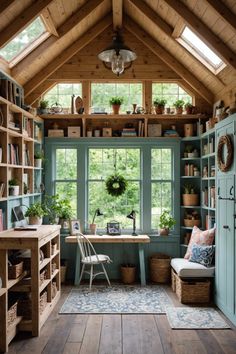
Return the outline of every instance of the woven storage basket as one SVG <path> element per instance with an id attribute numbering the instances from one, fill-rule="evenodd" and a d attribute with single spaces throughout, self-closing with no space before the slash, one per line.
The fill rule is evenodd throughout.
<path id="1" fill-rule="evenodd" d="M 60 269 L 61 275 L 61 283 L 65 283 L 66 277 L 66 275 L 67 265 L 62 265 Z"/>
<path id="2" fill-rule="evenodd" d="M 126 284 L 130 284 L 135 282 L 136 274 L 136 267 L 134 266 L 121 266 L 121 278 L 123 283 Z"/>
<path id="3" fill-rule="evenodd" d="M 40 284 L 39 285 L 41 286 L 46 278 L 46 269 L 44 270 L 40 273 L 39 281 L 40 279 Z"/>
<path id="4" fill-rule="evenodd" d="M 52 263 L 52 275 L 54 273 L 57 268 L 57 264 L 56 263 Z"/>
<path id="5" fill-rule="evenodd" d="M 47 303 L 47 292 L 45 292 L 40 296 L 39 307 L 39 312 L 41 315 L 46 307 Z"/>
<path id="6" fill-rule="evenodd" d="M 175 274 L 176 282 L 176 293 L 178 298 L 180 302 L 185 304 L 188 303 L 208 303 L 210 300 L 210 280 L 206 279 L 204 279 L 200 281 L 188 280 L 190 281 L 180 279 L 177 274 Z"/>
<path id="7" fill-rule="evenodd" d="M 56 253 L 57 249 L 57 244 L 52 244 L 51 247 L 51 255 L 54 255 Z"/>
<path id="8" fill-rule="evenodd" d="M 151 281 L 159 283 L 169 283 L 170 281 L 170 265 L 171 257 L 167 255 L 159 253 L 158 253 L 151 256 L 149 261 L 150 269 L 150 275 Z"/>
<path id="9" fill-rule="evenodd" d="M 52 282 L 52 298 L 54 298 L 56 296 L 57 292 L 57 287 L 56 282 Z"/>
<path id="10" fill-rule="evenodd" d="M 176 291 L 176 275 L 173 269 L 171 269 L 171 283 L 172 289 L 175 293 Z"/>
<path id="11" fill-rule="evenodd" d="M 199 227 L 201 222 L 199 219 L 193 220 L 195 219 L 184 219 L 184 226 L 187 227 L 191 227 L 195 226 Z"/>
<path id="12" fill-rule="evenodd" d="M 7 313 L 7 326 L 11 326 L 9 325 L 13 324 L 17 317 L 17 302 L 15 302 L 9 309 Z"/>
<path id="13" fill-rule="evenodd" d="M 13 265 L 8 265 L 8 278 L 11 279 L 17 279 L 23 272 L 23 261 L 22 261 L 17 264 Z"/>

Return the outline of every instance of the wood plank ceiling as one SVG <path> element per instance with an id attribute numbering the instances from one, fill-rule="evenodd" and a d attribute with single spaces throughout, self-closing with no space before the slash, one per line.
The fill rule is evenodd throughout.
<path id="1" fill-rule="evenodd" d="M 31 19 L 43 11 L 49 22 L 48 26 L 52 28 L 51 35 L 42 43 L 9 70 L 11 75 L 24 86 L 26 97 L 30 103 L 46 90 L 52 86 L 50 79 L 56 79 L 61 68 L 67 68 L 72 62 L 75 72 L 79 72 L 79 67 L 75 69 L 76 54 L 82 53 L 85 47 L 103 32 L 111 34 L 113 29 L 124 28 L 130 41 L 133 37 L 133 43 L 138 47 L 143 46 L 143 52 L 151 52 L 164 66 L 170 77 L 174 74 L 178 78 L 182 78 L 189 86 L 209 103 L 213 102 L 215 97 L 226 90 L 236 85 L 236 0 L 94 0 L 14 0 L 8 1 L 2 0 L 0 6 L 0 42 L 2 46 L 8 42 L 12 36 L 29 23 L 31 13 Z M 193 29 L 224 60 L 227 65 L 218 75 L 214 74 L 175 40 L 185 25 Z M 141 63 L 138 59 L 133 66 L 133 71 L 123 75 L 120 80 L 133 78 L 142 79 L 133 73 L 141 71 Z M 158 70 L 154 68 L 157 63 L 153 63 L 154 75 L 147 75 L 146 80 L 159 79 Z M 93 46 L 95 58 L 99 52 L 98 46 Z M 79 78 L 83 80 L 91 78 L 81 74 Z M 129 42 L 129 46 L 133 49 L 133 45 Z M 93 61 L 87 65 L 95 65 Z"/>

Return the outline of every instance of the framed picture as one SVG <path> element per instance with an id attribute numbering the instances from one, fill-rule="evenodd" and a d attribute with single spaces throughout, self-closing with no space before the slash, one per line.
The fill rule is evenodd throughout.
<path id="1" fill-rule="evenodd" d="M 110 221 L 112 222 L 107 223 L 107 234 L 110 235 L 119 235 L 121 234 L 120 223 L 115 221 Z"/>
<path id="2" fill-rule="evenodd" d="M 77 232 L 80 232 L 80 221 L 78 220 L 71 220 L 70 223 L 70 231 L 71 235 L 75 235 L 79 233 Z"/>

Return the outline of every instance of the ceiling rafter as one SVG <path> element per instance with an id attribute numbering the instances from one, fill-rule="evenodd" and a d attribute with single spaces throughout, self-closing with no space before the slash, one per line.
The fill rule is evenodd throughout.
<path id="1" fill-rule="evenodd" d="M 130 18 L 124 17 L 124 23 L 125 27 L 132 33 L 157 56 L 164 62 L 181 77 L 185 81 L 192 87 L 193 87 L 198 94 L 205 99 L 208 103 L 212 104 L 213 100 L 213 95 L 195 76 L 167 51 L 146 32 Z"/>
<path id="2" fill-rule="evenodd" d="M 218 0 L 205 0 L 222 18 L 224 21 L 231 25 L 232 28 L 235 32 L 236 30 L 236 16 L 222 1 Z"/>
<path id="3" fill-rule="evenodd" d="M 122 27 L 123 8 L 123 0 L 112 0 L 112 4 L 113 22 L 113 28 L 114 30 L 121 29 Z"/>
<path id="4" fill-rule="evenodd" d="M 49 8 L 45 8 L 42 12 L 41 15 L 47 29 L 49 33 L 53 34 L 54 36 L 59 37 L 59 35 L 56 28 L 52 18 L 49 10 L 47 9 Z"/>
<path id="5" fill-rule="evenodd" d="M 34 92 L 27 97 L 25 101 L 26 101 L 27 104 L 32 105 L 41 98 L 42 95 L 50 89 L 54 87 L 56 84 L 56 82 L 54 81 L 47 80 L 40 84 Z"/>
<path id="6" fill-rule="evenodd" d="M 140 0 L 127 0 L 132 4 L 149 20 L 156 26 L 162 30 L 168 37 L 172 42 L 176 46 L 180 47 L 187 55 L 191 57 L 192 60 L 198 63 L 204 71 L 208 73 L 214 80 L 216 82 L 223 87 L 225 86 L 223 82 L 215 75 L 204 65 L 198 60 L 188 51 L 173 38 L 173 35 L 174 29 L 167 23 L 158 15 L 154 13 L 153 9 L 150 8 L 147 4 Z"/>
<path id="7" fill-rule="evenodd" d="M 34 62 L 43 52 L 47 50 L 55 43 L 59 41 L 70 31 L 76 26 L 80 24 L 89 15 L 94 11 L 105 1 L 103 0 L 90 0 L 71 16 L 58 28 L 57 27 L 57 31 L 59 38 L 51 35 L 31 52 L 21 61 L 12 68 L 12 73 L 13 77 L 17 79 L 20 74 L 23 70 Z"/>
<path id="8" fill-rule="evenodd" d="M 49 5 L 53 0 L 38 0 L 32 5 L 31 5 L 26 9 L 11 23 L 4 28 L 0 33 L 0 47 L 2 47 L 5 45 L 14 37 L 20 32 L 41 13 L 41 11 Z"/>
<path id="9" fill-rule="evenodd" d="M 236 69 L 236 54 L 214 33 L 186 6 L 181 1 L 171 0 L 164 0 L 186 23 L 194 32 L 198 34 L 199 37 L 215 52 L 216 52 L 221 59 L 235 69 Z"/>
<path id="10" fill-rule="evenodd" d="M 0 15 L 6 10 L 15 2 L 18 0 L 1 0 L 0 5 Z"/>
<path id="11" fill-rule="evenodd" d="M 74 42 L 68 47 L 59 55 L 54 59 L 38 73 L 34 74 L 36 75 L 24 85 L 25 97 L 29 96 L 29 95 L 53 73 L 63 65 L 67 61 L 79 51 L 83 48 L 88 44 L 108 27 L 112 24 L 111 15 L 110 13 L 100 21 L 83 35 Z"/>

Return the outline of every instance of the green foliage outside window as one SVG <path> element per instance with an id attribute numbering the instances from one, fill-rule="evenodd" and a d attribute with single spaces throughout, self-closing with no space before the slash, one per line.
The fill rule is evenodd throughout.
<path id="1" fill-rule="evenodd" d="M 153 83 L 152 86 L 152 101 L 153 103 L 157 96 L 160 99 L 165 99 L 166 101 L 165 107 L 174 107 L 174 103 L 178 100 L 183 100 L 186 104 L 187 102 L 192 103 L 192 97 L 177 84 L 175 83 Z"/>
<path id="2" fill-rule="evenodd" d="M 71 96 L 75 94 L 75 97 L 80 96 L 81 98 L 82 92 L 82 87 L 81 83 L 75 83 L 77 84 L 71 83 L 61 83 L 56 85 L 51 89 L 44 95 L 44 99 L 48 100 L 49 104 L 49 108 L 50 107 L 57 102 L 59 104 L 65 109 L 71 110 Z"/>

